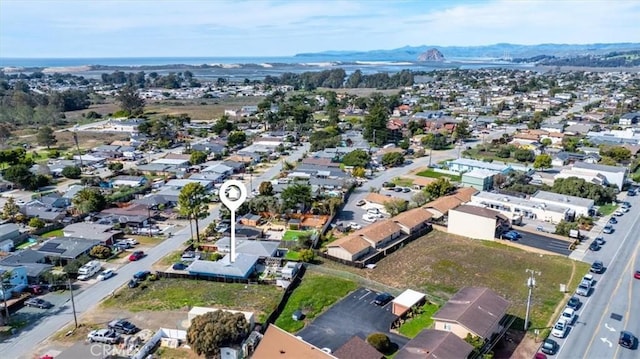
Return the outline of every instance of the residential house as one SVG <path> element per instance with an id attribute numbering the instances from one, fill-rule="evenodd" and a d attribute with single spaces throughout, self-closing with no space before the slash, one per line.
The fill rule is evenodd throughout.
<path id="1" fill-rule="evenodd" d="M 205 168 L 200 172 L 205 173 L 215 173 L 220 174 L 225 178 L 232 175 L 234 172 L 234 168 L 223 164 L 224 163 L 218 163 L 213 165 L 212 165 Z"/>
<path id="2" fill-rule="evenodd" d="M 0 243 L 4 242 L 5 241 L 10 240 L 12 241 L 16 239 L 20 236 L 20 233 L 19 226 L 14 223 L 7 223 L 0 225 Z"/>
<path id="3" fill-rule="evenodd" d="M 149 221 L 155 214 L 153 202 L 149 201 L 146 203 L 135 202 L 131 205 L 126 207 L 118 207 L 108 208 L 100 212 L 97 217 L 101 219 L 96 223 L 110 225 L 118 224 L 122 226 L 141 228 L 147 226 Z M 164 192 L 160 192 L 155 195 L 162 196 L 163 200 L 170 201 L 169 203 L 173 204 L 177 203 L 177 193 L 174 198 Z"/>
<path id="4" fill-rule="evenodd" d="M 255 227 L 259 226 L 263 218 L 259 215 L 254 214 L 250 213 L 246 213 L 240 220 L 240 223 L 244 225 Z"/>
<path id="5" fill-rule="evenodd" d="M 248 239 L 236 239 L 236 253 L 241 253 L 256 256 L 260 258 L 277 257 L 278 252 L 279 242 L 275 241 L 254 240 Z M 215 242 L 215 248 L 219 253 L 231 253 L 231 237 L 225 236 Z"/>
<path id="6" fill-rule="evenodd" d="M 505 175 L 513 171 L 511 165 L 507 164 L 501 164 L 494 162 L 487 162 L 476 160 L 464 158 L 460 158 L 448 161 L 447 166 L 449 170 L 460 173 L 464 172 L 468 172 L 475 169 L 480 169 L 492 171 L 498 173 Z"/>
<path id="7" fill-rule="evenodd" d="M 364 340 L 357 336 L 353 336 L 347 342 L 337 349 L 333 354 L 336 357 L 340 359 L 382 359 L 386 357 L 383 354 L 379 352 Z"/>
<path id="8" fill-rule="evenodd" d="M 432 316 L 434 323 L 434 329 L 451 332 L 463 340 L 469 334 L 488 340 L 495 334 L 500 333 L 503 329 L 502 322 L 511 303 L 490 289 L 482 287 L 465 287 L 460 290 L 444 305 Z"/>
<path id="9" fill-rule="evenodd" d="M 330 243 L 327 247 L 327 254 L 333 257 L 349 261 L 356 261 L 362 258 L 369 253 L 386 246 L 393 241 L 401 237 L 402 233 L 401 226 L 388 219 L 377 222 Z"/>
<path id="10" fill-rule="evenodd" d="M 161 158 L 151 162 L 152 165 L 158 165 L 169 166 L 181 169 L 185 169 L 189 167 L 189 160 L 187 159 L 179 159 L 165 158 Z"/>
<path id="11" fill-rule="evenodd" d="M 472 196 L 478 191 L 475 188 L 471 187 L 458 188 L 455 193 L 445 196 L 439 198 L 426 204 L 422 207 L 432 213 L 434 219 L 439 219 L 447 215 L 450 210 L 470 201 Z"/>
<path id="12" fill-rule="evenodd" d="M 221 164 L 225 166 L 229 167 L 233 169 L 233 173 L 244 173 L 245 171 L 246 166 L 243 162 L 239 162 L 227 160 L 226 160 L 221 163 Z"/>
<path id="13" fill-rule="evenodd" d="M 433 214 L 427 210 L 423 208 L 416 208 L 403 212 L 390 219 L 399 226 L 401 231 L 406 234 L 409 235 L 413 234 L 429 226 L 429 221 L 433 216 Z"/>
<path id="14" fill-rule="evenodd" d="M 200 151 L 205 153 L 215 155 L 213 156 L 219 158 L 227 154 L 227 149 L 225 145 L 220 143 L 214 142 L 204 142 L 206 143 L 192 144 L 191 149 L 195 151 Z"/>
<path id="15" fill-rule="evenodd" d="M 632 113 L 627 113 L 621 116 L 619 122 L 620 126 L 631 126 L 637 124 L 640 120 L 640 112 L 630 112 Z"/>
<path id="16" fill-rule="evenodd" d="M 327 245 L 327 253 L 329 256 L 349 261 L 356 261 L 362 258 L 371 252 L 373 252 L 373 249 L 370 244 L 363 238 L 358 235 L 351 234 L 338 239 L 332 242 Z"/>
<path id="17" fill-rule="evenodd" d="M 486 208 L 469 205 L 462 205 L 450 210 L 449 209 L 447 227 L 449 233 L 475 239 L 492 240 L 505 228 L 510 228 L 510 222 L 508 218 L 496 211 Z M 468 225 L 473 222 L 473 225 Z"/>
<path id="18" fill-rule="evenodd" d="M 110 183 L 113 187 L 117 188 L 123 186 L 127 186 L 136 188 L 143 186 L 147 183 L 147 179 L 143 176 L 136 176 L 120 175 L 113 178 Z"/>
<path id="19" fill-rule="evenodd" d="M 71 199 L 64 197 L 58 193 L 51 193 L 33 200 L 33 202 L 49 208 L 65 209 L 71 205 Z"/>
<path id="20" fill-rule="evenodd" d="M 420 333 L 404 345 L 394 356 L 395 359 L 420 359 L 467 358 L 472 352 L 474 347 L 453 333 L 434 329 L 423 329 Z"/>
<path id="21" fill-rule="evenodd" d="M 12 298 L 14 294 L 17 295 L 24 291 L 28 287 L 27 271 L 25 267 L 21 266 L 4 266 L 0 265 L 0 276 L 2 276 L 3 284 L 0 290 L 0 299 L 5 300 Z M 4 304 L 6 305 L 6 301 Z"/>
<path id="22" fill-rule="evenodd" d="M 270 323 L 267 329 L 252 357 L 254 359 L 271 359 L 275 358 L 284 359 L 337 359 L 337 357 L 324 351 L 317 347 L 304 341 L 303 339 L 285 331 Z"/>
<path id="23" fill-rule="evenodd" d="M 67 225 L 63 230 L 64 237 L 84 238 L 94 240 L 98 240 L 100 244 L 107 245 L 113 244 L 115 238 L 121 235 L 123 231 L 113 230 L 113 225 L 109 224 L 101 224 L 89 222 L 80 222 Z"/>
<path id="24" fill-rule="evenodd" d="M 187 179 L 173 179 L 169 181 L 165 184 L 165 187 L 172 188 L 177 190 L 181 190 L 185 186 L 190 183 L 198 183 L 202 185 L 207 191 L 212 190 L 214 186 L 214 182 L 212 181 L 200 179 L 193 179 L 189 178 Z"/>
<path id="25" fill-rule="evenodd" d="M 213 277 L 233 279 L 247 279 L 255 273 L 255 267 L 258 260 L 258 256 L 242 253 L 237 253 L 234 261 L 231 261 L 231 255 L 227 254 L 221 259 L 217 261 L 196 260 L 189 265 L 186 270 L 189 274 L 194 275 L 208 277 Z"/>
<path id="26" fill-rule="evenodd" d="M 0 267 L 24 267 L 27 271 L 26 275 L 29 283 L 40 283 L 42 274 L 50 270 L 53 266 L 47 263 L 47 259 L 45 254 L 35 250 L 29 249 L 25 249 L 20 251 L 14 252 L 0 260 Z"/>
<path id="27" fill-rule="evenodd" d="M 561 151 L 553 156 L 552 161 L 552 166 L 560 167 L 573 163 L 581 161 L 587 163 L 595 164 L 599 162 L 601 158 L 598 153 L 593 154 L 593 153 L 586 154 L 563 151 Z"/>
<path id="28" fill-rule="evenodd" d="M 402 233 L 400 226 L 390 219 L 378 221 L 354 233 L 356 233 L 367 241 L 375 249 L 383 248 L 391 242 L 400 237 Z"/>
<path id="29" fill-rule="evenodd" d="M 627 180 L 628 172 L 628 168 L 623 166 L 611 166 L 581 162 L 577 162 L 572 165 L 570 169 L 564 169 L 557 175 L 553 178 L 562 178 L 575 177 L 582 178 L 589 182 L 604 185 L 611 184 L 617 186 L 620 191 L 622 189 Z"/>
<path id="30" fill-rule="evenodd" d="M 46 241 L 37 251 L 43 254 L 53 263 L 63 262 L 61 264 L 67 263 L 76 259 L 84 254 L 88 254 L 94 246 L 102 244 L 100 240 L 70 237 L 55 237 L 57 238 L 52 238 Z"/>
<path id="31" fill-rule="evenodd" d="M 20 212 L 28 218 L 36 217 L 46 222 L 52 223 L 53 222 L 58 222 L 62 220 L 66 217 L 67 212 L 63 209 L 50 207 L 38 202 L 31 202 L 33 203 L 28 203 L 20 208 Z"/>

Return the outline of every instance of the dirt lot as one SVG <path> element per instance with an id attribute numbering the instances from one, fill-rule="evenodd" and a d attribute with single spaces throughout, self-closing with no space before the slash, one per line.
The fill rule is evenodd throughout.
<path id="1" fill-rule="evenodd" d="M 243 106 L 256 105 L 263 100 L 263 97 L 228 97 L 230 98 L 218 99 L 179 100 L 172 100 L 152 102 L 148 102 L 145 109 L 145 113 L 151 115 L 177 115 L 185 113 L 189 115 L 193 121 L 211 121 L 223 115 L 225 109 L 238 109 Z"/>

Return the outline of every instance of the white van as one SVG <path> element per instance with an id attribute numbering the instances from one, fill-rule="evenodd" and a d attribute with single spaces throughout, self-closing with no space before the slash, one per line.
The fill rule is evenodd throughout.
<path id="1" fill-rule="evenodd" d="M 86 280 L 90 278 L 100 271 L 101 269 L 101 265 L 99 261 L 95 260 L 94 260 L 87 263 L 78 269 L 78 279 L 81 280 Z"/>

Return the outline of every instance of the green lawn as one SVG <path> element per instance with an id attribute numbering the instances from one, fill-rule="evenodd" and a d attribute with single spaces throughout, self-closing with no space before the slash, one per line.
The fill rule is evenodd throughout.
<path id="1" fill-rule="evenodd" d="M 613 204 L 606 204 L 599 207 L 599 211 L 602 215 L 603 216 L 607 216 L 612 214 L 618 207 L 618 206 L 619 205 L 611 203 Z"/>
<path id="2" fill-rule="evenodd" d="M 410 338 L 413 338 L 421 332 L 424 328 L 429 328 L 433 322 L 432 316 L 440 307 L 436 304 L 424 304 L 420 309 L 422 312 L 414 315 L 413 317 L 409 319 L 403 324 L 398 329 L 401 334 Z"/>
<path id="3" fill-rule="evenodd" d="M 300 257 L 300 256 L 299 252 L 291 249 L 289 249 L 285 255 L 284 259 L 290 260 L 299 261 Z"/>
<path id="4" fill-rule="evenodd" d="M 408 178 L 397 177 L 392 180 L 392 181 L 396 186 L 405 187 L 411 187 L 413 184 L 413 180 Z"/>
<path id="5" fill-rule="evenodd" d="M 64 235 L 62 229 L 56 229 L 58 230 L 53 230 L 42 234 L 41 237 L 46 238 L 57 237 L 61 237 Z"/>
<path id="6" fill-rule="evenodd" d="M 283 240 L 286 241 L 297 241 L 299 236 L 307 234 L 307 235 L 311 235 L 313 233 L 310 231 L 290 230 L 287 230 L 283 236 Z"/>
<path id="7" fill-rule="evenodd" d="M 461 176 L 452 175 L 444 173 L 437 172 L 432 169 L 428 169 L 417 173 L 418 176 L 433 178 L 440 178 L 442 177 L 447 178 L 453 181 L 459 181 L 461 180 Z"/>
<path id="8" fill-rule="evenodd" d="M 310 322 L 318 315 L 350 292 L 356 289 L 358 285 L 354 282 L 350 280 L 314 273 L 307 272 L 298 288 L 293 292 L 288 301 L 279 318 L 276 320 L 275 325 L 286 331 L 293 333 L 303 328 L 306 322 Z M 297 310 L 302 310 L 306 317 L 303 321 L 296 321 L 292 319 L 292 314 Z"/>
<path id="9" fill-rule="evenodd" d="M 250 311 L 254 311 L 258 317 L 271 313 L 277 305 L 281 297 L 281 292 L 275 285 L 250 285 L 231 283 L 224 283 L 183 279 L 168 279 L 164 278 L 157 281 L 145 281 L 146 287 L 142 286 L 132 289 L 125 286 L 112 297 L 105 300 L 102 305 L 108 308 L 120 308 L 136 312 L 148 310 L 155 311 L 175 310 L 197 306 L 208 306 Z"/>
<path id="10" fill-rule="evenodd" d="M 173 263 L 180 262 L 183 251 L 174 251 L 162 258 L 157 262 L 161 265 L 166 266 L 172 265 Z"/>

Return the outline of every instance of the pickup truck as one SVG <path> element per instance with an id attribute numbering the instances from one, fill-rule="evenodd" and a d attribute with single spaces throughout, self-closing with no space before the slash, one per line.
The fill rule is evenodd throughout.
<path id="1" fill-rule="evenodd" d="M 120 339 L 120 335 L 113 330 L 109 329 L 101 329 L 97 330 L 93 330 L 88 334 L 87 339 L 91 342 L 99 342 L 109 344 L 117 344 Z"/>

